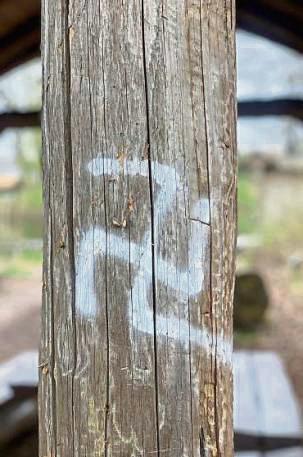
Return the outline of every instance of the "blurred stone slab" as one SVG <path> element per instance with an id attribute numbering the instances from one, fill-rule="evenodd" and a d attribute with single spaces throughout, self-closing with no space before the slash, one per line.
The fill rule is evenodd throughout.
<path id="1" fill-rule="evenodd" d="M 264 457 L 264 454 L 258 451 L 244 451 L 242 452 L 237 452 L 235 453 L 235 457 Z"/>
<path id="2" fill-rule="evenodd" d="M 237 451 L 249 451 L 262 449 L 267 451 L 271 451 L 294 446 L 300 446 L 302 442 L 302 426 L 300 409 L 292 387 L 282 362 L 278 355 L 272 352 L 250 351 L 236 351 L 234 355 L 234 416 L 235 444 Z"/>
<path id="3" fill-rule="evenodd" d="M 262 239 L 260 236 L 253 234 L 239 234 L 237 238 L 237 252 L 240 253 L 251 250 L 254 250 L 261 247 L 262 245 Z"/>
<path id="4" fill-rule="evenodd" d="M 26 396 L 27 390 L 36 389 L 38 384 L 38 355 L 37 351 L 31 351 L 22 353 L 6 362 L 5 362 L 0 365 L 0 405 L 13 398 L 16 396 L 22 396 L 23 392 Z"/>
<path id="5" fill-rule="evenodd" d="M 37 397 L 38 373 L 38 353 L 35 351 L 22 353 L 6 362 L 0 365 L 0 454 L 11 443 L 18 442 L 18 438 L 28 433 L 37 433 L 38 418 Z"/>
<path id="6" fill-rule="evenodd" d="M 275 451 L 266 452 L 252 451 L 237 452 L 235 453 L 235 457 L 303 457 L 303 449 L 301 448 L 289 448 L 291 449 L 286 449 Z"/>

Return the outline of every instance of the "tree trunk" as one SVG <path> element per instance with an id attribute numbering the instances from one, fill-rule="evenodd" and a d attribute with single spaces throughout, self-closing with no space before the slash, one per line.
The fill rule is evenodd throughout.
<path id="1" fill-rule="evenodd" d="M 235 21 L 233 0 L 101 0 L 67 0 L 57 1 L 43 0 L 44 155 L 45 239 L 40 397 L 40 457 L 165 456 L 231 457 L 233 453 L 232 404 L 232 305 L 234 270 L 236 168 L 235 149 Z"/>

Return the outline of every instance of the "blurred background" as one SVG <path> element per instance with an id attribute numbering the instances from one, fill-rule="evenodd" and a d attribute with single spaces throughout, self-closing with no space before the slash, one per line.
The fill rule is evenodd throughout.
<path id="1" fill-rule="evenodd" d="M 238 1 L 237 33 L 239 190 L 238 190 L 239 220 L 238 219 L 237 282 L 235 292 L 235 349 L 274 350 L 283 360 L 300 405 L 303 408 L 303 5 L 301 1 L 272 0 Z M 41 106 L 41 62 L 39 57 L 40 6 L 37 0 L 0 0 L 0 452 L 3 447 L 6 453 L 1 455 L 23 456 L 36 455 L 36 446 L 31 439 L 15 440 L 23 423 L 12 422 L 7 426 L 9 414 L 14 418 L 20 405 L 15 398 L 33 402 L 22 419 L 30 417 L 34 428 L 36 423 L 35 380 L 36 353 L 39 344 L 40 306 L 41 306 L 42 231 L 41 133 L 38 120 Z M 27 382 L 19 380 L 21 371 Z M 14 416 L 7 406 L 10 400 Z"/>

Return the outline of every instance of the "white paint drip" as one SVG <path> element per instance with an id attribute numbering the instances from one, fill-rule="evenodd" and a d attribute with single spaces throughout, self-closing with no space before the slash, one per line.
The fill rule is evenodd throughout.
<path id="1" fill-rule="evenodd" d="M 128 317 L 135 330 L 152 335 L 154 334 L 154 326 L 153 311 L 148 302 L 148 294 L 152 285 L 152 269 L 151 230 L 146 233 L 141 243 L 130 242 L 121 236 L 113 235 L 106 236 L 105 230 L 99 226 L 93 226 L 82 237 L 76 261 L 76 310 L 79 315 L 88 319 L 94 319 L 98 311 L 98 305 L 94 287 L 94 274 L 95 256 L 105 256 L 105 248 L 112 257 L 138 266 L 134 283 L 128 298 Z M 209 199 L 201 199 L 194 205 L 193 214 L 200 214 L 199 220 L 194 220 L 191 224 L 191 231 L 189 243 L 188 266 L 185 270 L 180 271 L 172 264 L 156 255 L 155 269 L 156 281 L 164 283 L 177 293 L 177 301 L 184 304 L 186 310 L 188 297 L 195 297 L 203 290 L 205 257 L 209 233 L 209 228 L 206 224 L 198 221 L 209 221 Z M 213 338 L 207 329 L 202 329 L 189 323 L 188 319 L 177 317 L 173 315 L 165 316 L 157 313 L 156 318 L 156 329 L 157 335 L 178 341 L 187 347 L 189 343 L 203 348 L 210 354 L 216 355 L 227 364 L 231 359 L 232 347 L 230 342 L 217 335 L 215 348 L 213 344 Z M 160 189 L 157 201 L 161 201 L 162 206 L 155 218 L 155 234 L 159 233 L 156 226 L 164 219 L 171 207 L 176 196 L 176 189 L 183 190 L 181 179 L 174 169 L 162 164 L 152 162 L 152 171 L 153 179 Z M 95 176 L 103 175 L 116 176 L 121 173 L 121 163 L 116 159 L 99 157 L 88 163 L 88 170 Z M 126 162 L 123 170 L 128 176 L 148 178 L 149 174 L 148 161 L 131 160 Z"/>

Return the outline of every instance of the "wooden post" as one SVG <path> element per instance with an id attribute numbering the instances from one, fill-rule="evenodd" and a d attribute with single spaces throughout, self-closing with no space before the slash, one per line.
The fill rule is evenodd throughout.
<path id="1" fill-rule="evenodd" d="M 68 0 L 57 1 L 43 0 L 43 53 L 44 99 L 43 119 L 44 155 L 45 239 L 40 396 L 40 457 L 159 456 L 231 457 L 233 453 L 232 408 L 232 304 L 234 273 L 236 167 L 235 150 L 235 21 L 233 0 L 104 0 L 100 1 Z"/>

